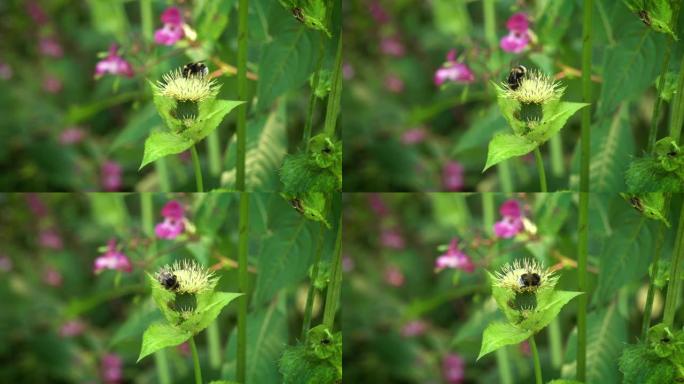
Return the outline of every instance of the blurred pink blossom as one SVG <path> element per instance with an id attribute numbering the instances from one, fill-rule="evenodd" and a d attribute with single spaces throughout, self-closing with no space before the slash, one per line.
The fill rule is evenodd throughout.
<path id="1" fill-rule="evenodd" d="M 449 384 L 459 384 L 463 382 L 465 378 L 465 363 L 464 359 L 457 354 L 448 354 L 443 357 L 442 362 L 442 373 L 445 381 Z"/>
<path id="2" fill-rule="evenodd" d="M 50 249 L 59 250 L 63 248 L 63 244 L 62 239 L 58 232 L 53 227 L 48 229 L 44 229 L 40 231 L 39 236 L 39 242 L 41 246 Z"/>
<path id="3" fill-rule="evenodd" d="M 520 53 L 527 47 L 530 41 L 529 22 L 525 13 L 516 13 L 511 16 L 506 23 L 509 33 L 501 39 L 500 46 L 504 51 L 512 53 Z"/>
<path id="4" fill-rule="evenodd" d="M 61 326 L 59 331 L 59 335 L 64 338 L 69 337 L 73 337 L 82 334 L 86 327 L 86 324 L 81 321 L 77 319 L 73 319 L 68 321 Z"/>
<path id="5" fill-rule="evenodd" d="M 48 74 L 43 79 L 42 85 L 44 90 L 49 93 L 55 94 L 60 92 L 63 88 L 63 84 L 61 80 L 55 76 Z"/>
<path id="6" fill-rule="evenodd" d="M 443 166 L 442 173 L 442 180 L 443 188 L 447 191 L 461 191 L 464 187 L 464 168 L 459 162 L 455 161 L 449 161 Z"/>
<path id="7" fill-rule="evenodd" d="M 370 193 L 367 198 L 371 209 L 378 217 L 382 218 L 388 216 L 390 211 L 383 199 L 381 194 L 377 193 Z"/>
<path id="8" fill-rule="evenodd" d="M 106 252 L 95 259 L 93 267 L 93 273 L 98 274 L 106 269 L 119 270 L 119 271 L 130 272 L 132 271 L 132 265 L 128 257 L 117 249 L 116 240 L 111 239 L 108 243 Z"/>
<path id="9" fill-rule="evenodd" d="M 161 213 L 164 218 L 163 222 L 157 224 L 155 228 L 155 233 L 158 238 L 165 239 L 174 239 L 184 232 L 185 228 L 185 217 L 184 215 L 185 211 L 182 205 L 177 200 L 171 200 L 162 209 Z"/>
<path id="10" fill-rule="evenodd" d="M 414 320 L 404 324 L 401 330 L 401 335 L 404 337 L 412 337 L 419 336 L 425 333 L 427 329 L 427 323 L 421 320 Z"/>
<path id="11" fill-rule="evenodd" d="M 381 233 L 381 245 L 387 248 L 400 250 L 405 247 L 405 243 L 404 239 L 402 235 L 398 229 L 383 229 Z"/>
<path id="12" fill-rule="evenodd" d="M 396 287 L 400 287 L 404 284 L 405 280 L 404 274 L 402 272 L 398 267 L 394 266 L 387 266 L 384 271 L 384 279 L 386 283 L 392 286 Z"/>
<path id="13" fill-rule="evenodd" d="M 114 161 L 106 161 L 101 165 L 100 174 L 102 188 L 106 191 L 111 192 L 120 190 L 122 187 L 122 168 L 120 164 Z"/>
<path id="14" fill-rule="evenodd" d="M 354 260 L 350 257 L 348 256 L 344 256 L 342 262 L 342 267 L 344 272 L 350 272 L 355 268 L 355 264 Z"/>
<path id="15" fill-rule="evenodd" d="M 1 254 L 0 259 L 0 271 L 5 272 L 9 272 L 12 270 L 13 266 L 12 260 L 7 256 Z"/>
<path id="16" fill-rule="evenodd" d="M 528 340 L 523 340 L 518 346 L 520 351 L 522 355 L 527 357 L 531 356 L 531 349 Z"/>
<path id="17" fill-rule="evenodd" d="M 511 238 L 523 231 L 524 227 L 523 220 L 523 216 L 519 202 L 516 200 L 511 199 L 503 203 L 500 207 L 499 211 L 502 219 L 494 224 L 493 229 L 495 236 L 501 238 Z"/>
<path id="18" fill-rule="evenodd" d="M 123 378 L 123 372 L 122 368 L 123 362 L 119 356 L 115 354 L 107 354 L 102 357 L 101 364 L 101 375 L 103 380 L 105 384 L 118 384 L 122 382 Z"/>
<path id="19" fill-rule="evenodd" d="M 176 7 L 168 7 L 162 14 L 160 18 L 163 24 L 162 28 L 155 31 L 154 39 L 157 44 L 171 46 L 184 37 L 183 20 L 180 9 Z"/>
<path id="20" fill-rule="evenodd" d="M 404 89 L 404 83 L 402 79 L 396 75 L 394 74 L 388 74 L 385 78 L 385 82 L 384 82 L 386 89 L 394 93 L 401 93 Z"/>
<path id="21" fill-rule="evenodd" d="M 101 60 L 96 65 L 95 74 L 95 78 L 100 78 L 106 74 L 119 75 L 130 77 L 132 77 L 134 73 L 131 64 L 118 54 L 118 48 L 116 44 L 111 44 L 108 56 Z"/>
<path id="22" fill-rule="evenodd" d="M 59 142 L 63 145 L 67 145 L 76 144 L 80 142 L 85 138 L 86 134 L 85 130 L 78 127 L 71 127 L 66 129 L 61 132 L 59 138 Z"/>
<path id="23" fill-rule="evenodd" d="M 447 61 L 443 63 L 441 67 L 434 73 L 434 82 L 436 86 L 441 86 L 447 82 L 451 82 L 470 83 L 474 81 L 475 77 L 473 72 L 467 65 L 456 60 L 456 50 L 452 50 L 447 53 Z"/>
<path id="24" fill-rule="evenodd" d="M 176 349 L 180 352 L 181 355 L 186 356 L 190 356 L 191 352 L 189 344 L 187 341 L 177 345 Z"/>
<path id="25" fill-rule="evenodd" d="M 390 18 L 387 12 L 382 6 L 378 0 L 371 0 L 368 8 L 372 18 L 379 24 L 384 24 L 389 22 Z"/>
<path id="26" fill-rule="evenodd" d="M 39 194 L 35 193 L 26 193 L 25 197 L 27 204 L 33 215 L 38 219 L 43 218 L 48 215 L 48 209 L 47 207 L 41 198 Z"/>
<path id="27" fill-rule="evenodd" d="M 343 76 L 345 80 L 349 80 L 353 78 L 355 74 L 355 71 L 353 66 L 349 63 L 344 63 L 343 66 Z"/>
<path id="28" fill-rule="evenodd" d="M 61 273 L 56 269 L 52 267 L 47 267 L 43 272 L 42 279 L 44 283 L 53 287 L 58 287 L 62 285 L 63 279 Z"/>
<path id="29" fill-rule="evenodd" d="M 26 3 L 26 10 L 29 15 L 38 26 L 46 25 L 49 19 L 46 13 L 37 1 L 31 0 Z"/>
<path id="30" fill-rule="evenodd" d="M 472 262 L 471 258 L 459 249 L 457 239 L 453 238 L 450 243 L 447 251 L 436 259 L 435 264 L 435 268 L 437 272 L 447 268 L 460 269 L 471 274 L 474 270 L 474 265 Z"/>
<path id="31" fill-rule="evenodd" d="M 410 145 L 421 143 L 427 136 L 427 130 L 423 127 L 416 128 L 410 129 L 404 132 L 401 137 L 401 141 L 403 144 Z"/>
<path id="32" fill-rule="evenodd" d="M 39 38 L 39 47 L 40 53 L 46 56 L 50 57 L 61 58 L 63 55 L 63 50 L 61 45 L 54 36 L 47 36 Z"/>
<path id="33" fill-rule="evenodd" d="M 178 154 L 179 159 L 183 162 L 185 163 L 189 163 L 191 160 L 191 152 L 189 149 Z"/>
<path id="34" fill-rule="evenodd" d="M 391 56 L 398 57 L 403 57 L 405 54 L 405 49 L 404 45 L 396 34 L 393 36 L 386 37 L 382 39 L 380 44 L 381 50 L 384 54 Z"/>
<path id="35" fill-rule="evenodd" d="M 0 61 L 0 79 L 7 80 L 11 79 L 13 75 L 13 71 L 11 67 L 7 63 Z"/>

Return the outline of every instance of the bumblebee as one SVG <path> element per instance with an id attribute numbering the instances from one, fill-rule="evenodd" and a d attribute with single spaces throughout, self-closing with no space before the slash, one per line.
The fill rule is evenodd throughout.
<path id="1" fill-rule="evenodd" d="M 201 62 L 192 62 L 183 66 L 182 71 L 182 76 L 185 78 L 192 76 L 204 77 L 208 75 L 209 71 L 207 66 Z"/>
<path id="2" fill-rule="evenodd" d="M 518 66 L 513 67 L 510 72 L 507 79 L 507 83 L 509 88 L 514 91 L 521 85 L 522 81 L 527 75 L 527 68 L 521 65 L 516 65 Z"/>
<path id="3" fill-rule="evenodd" d="M 168 271 L 163 271 L 158 274 L 157 279 L 163 287 L 171 291 L 176 291 L 179 287 L 179 283 L 176 276 L 172 273 Z"/>
<path id="4" fill-rule="evenodd" d="M 523 273 L 520 277 L 519 282 L 522 288 L 535 288 L 539 286 L 541 281 L 541 278 L 539 274 L 535 273 Z"/>

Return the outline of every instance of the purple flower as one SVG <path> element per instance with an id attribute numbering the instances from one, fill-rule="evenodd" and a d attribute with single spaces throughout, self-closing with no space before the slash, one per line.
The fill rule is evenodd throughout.
<path id="1" fill-rule="evenodd" d="M 442 173 L 442 180 L 443 188 L 448 191 L 461 191 L 464 186 L 464 168 L 459 162 L 453 161 L 449 161 L 443 166 Z"/>
<path id="2" fill-rule="evenodd" d="M 112 239 L 108 242 L 107 250 L 104 254 L 96 258 L 94 262 L 94 273 L 97 274 L 106 269 L 119 270 L 119 271 L 130 272 L 132 271 L 132 265 L 128 257 L 117 249 L 116 240 Z"/>
<path id="3" fill-rule="evenodd" d="M 389 209 L 382 198 L 381 194 L 377 193 L 372 193 L 368 195 L 368 201 L 370 206 L 372 210 L 377 216 L 381 218 L 385 217 L 389 215 Z"/>
<path id="4" fill-rule="evenodd" d="M 435 262 L 435 268 L 437 272 L 447 268 L 460 269 L 464 270 L 465 272 L 472 273 L 474 270 L 474 265 L 470 257 L 460 250 L 458 246 L 458 242 L 456 238 L 453 238 L 446 252 L 438 257 Z"/>
<path id="5" fill-rule="evenodd" d="M 384 82 L 386 89 L 394 93 L 401 93 L 404 89 L 404 83 L 402 79 L 396 75 L 394 74 L 388 74 L 385 78 L 385 82 Z"/>
<path id="6" fill-rule="evenodd" d="M 160 18 L 163 24 L 162 28 L 155 31 L 154 39 L 157 44 L 171 46 L 184 37 L 183 20 L 180 9 L 176 7 L 168 7 L 162 14 Z"/>
<path id="7" fill-rule="evenodd" d="M 7 80 L 11 79 L 13 75 L 13 71 L 11 67 L 7 63 L 0 61 L 0 79 Z"/>
<path id="8" fill-rule="evenodd" d="M 184 232 L 185 228 L 185 219 L 183 206 L 177 200 L 171 200 L 162 209 L 161 213 L 164 218 L 163 222 L 156 224 L 155 231 L 156 236 L 162 239 L 174 239 Z"/>
<path id="9" fill-rule="evenodd" d="M 59 138 L 59 142 L 63 145 L 69 145 L 78 143 L 82 141 L 86 136 L 86 132 L 82 129 L 78 127 L 71 127 L 66 129 L 61 132 Z"/>
<path id="10" fill-rule="evenodd" d="M 349 80 L 353 78 L 355 75 L 355 71 L 353 66 L 349 63 L 344 63 L 343 66 L 342 70 L 343 72 L 343 76 L 345 80 Z"/>
<path id="11" fill-rule="evenodd" d="M 368 6 L 369 11 L 373 19 L 379 24 L 384 24 L 389 22 L 390 18 L 386 10 L 382 6 L 378 0 L 372 0 Z"/>
<path id="12" fill-rule="evenodd" d="M 404 132 L 401 137 L 401 141 L 403 144 L 410 145 L 417 144 L 421 142 L 426 138 L 427 134 L 425 128 L 421 127 L 410 129 Z"/>
<path id="13" fill-rule="evenodd" d="M 103 380 L 105 384 L 116 384 L 120 383 L 123 379 L 123 373 L 122 369 L 123 361 L 118 355 L 114 354 L 107 354 L 102 357 L 101 364 L 101 375 Z"/>
<path id="14" fill-rule="evenodd" d="M 511 199 L 503 203 L 500 207 L 499 211 L 503 219 L 494 224 L 493 229 L 496 237 L 503 238 L 511 238 L 524 230 L 523 217 L 521 209 L 518 201 Z"/>
<path id="15" fill-rule="evenodd" d="M 26 202 L 29 208 L 34 216 L 39 219 L 47 216 L 48 212 L 48 208 L 42 200 L 39 194 L 35 193 L 29 193 L 25 195 Z"/>
<path id="16" fill-rule="evenodd" d="M 60 250 L 63 248 L 63 244 L 62 239 L 58 232 L 53 228 L 48 229 L 40 230 L 39 237 L 39 242 L 41 246 L 47 248 L 56 250 Z"/>
<path id="17" fill-rule="evenodd" d="M 427 323 L 421 320 L 415 320 L 405 323 L 401 330 L 401 335 L 406 338 L 411 337 L 419 336 L 423 334 L 427 329 Z"/>
<path id="18" fill-rule="evenodd" d="M 13 269 L 13 264 L 11 260 L 8 256 L 2 255 L 0 255 L 0 271 L 5 272 L 9 272 Z"/>
<path id="19" fill-rule="evenodd" d="M 43 272 L 42 279 L 44 283 L 53 287 L 58 287 L 62 285 L 63 278 L 59 271 L 52 267 L 47 267 Z"/>
<path id="20" fill-rule="evenodd" d="M 52 75 L 46 75 L 43 80 L 42 84 L 43 88 L 46 92 L 54 94 L 58 93 L 62 90 L 63 86 L 62 81 L 58 78 Z"/>
<path id="21" fill-rule="evenodd" d="M 405 55 L 405 48 L 398 36 L 394 35 L 395 36 L 386 37 L 382 39 L 380 44 L 382 52 L 387 55 L 397 57 L 401 57 Z"/>
<path id="22" fill-rule="evenodd" d="M 61 58 L 63 55 L 63 50 L 61 45 L 54 36 L 47 36 L 40 38 L 39 43 L 39 49 L 40 53 L 46 56 L 50 57 Z"/>
<path id="23" fill-rule="evenodd" d="M 447 55 L 447 61 L 434 73 L 434 82 L 437 86 L 441 86 L 448 81 L 452 82 L 469 83 L 473 82 L 475 79 L 473 72 L 467 65 L 456 60 L 456 50 L 450 50 Z"/>
<path id="24" fill-rule="evenodd" d="M 111 44 L 108 56 L 101 60 L 96 65 L 95 74 L 95 78 L 100 78 L 106 74 L 121 75 L 129 77 L 133 77 L 133 70 L 130 63 L 122 58 L 118 53 L 118 48 L 116 44 Z"/>
<path id="25" fill-rule="evenodd" d="M 77 336 L 83 333 L 86 327 L 85 323 L 77 319 L 76 319 L 65 322 L 61 327 L 60 326 L 59 335 L 64 338 Z"/>
<path id="26" fill-rule="evenodd" d="M 122 168 L 120 164 L 114 161 L 107 161 L 102 164 L 101 169 L 101 182 L 102 188 L 106 191 L 110 192 L 117 191 L 122 188 Z"/>
<path id="27" fill-rule="evenodd" d="M 47 24 L 49 19 L 46 13 L 37 1 L 29 1 L 26 5 L 27 12 L 36 24 L 40 26 Z"/>
<path id="28" fill-rule="evenodd" d="M 355 264 L 354 260 L 350 257 L 348 256 L 344 256 L 342 262 L 343 271 L 346 272 L 350 272 L 355 268 Z"/>
<path id="29" fill-rule="evenodd" d="M 526 14 L 522 13 L 516 13 L 511 16 L 506 23 L 509 33 L 501 39 L 500 46 L 504 51 L 512 53 L 520 53 L 527 47 L 530 41 L 529 24 Z"/>
<path id="30" fill-rule="evenodd" d="M 384 271 L 384 279 L 386 283 L 394 287 L 400 287 L 404 284 L 405 280 L 404 274 L 402 272 L 398 267 L 394 266 L 388 266 Z"/>
<path id="31" fill-rule="evenodd" d="M 459 355 L 455 354 L 448 354 L 443 357 L 442 362 L 442 373 L 444 378 L 447 383 L 452 384 L 459 384 L 463 382 L 465 378 L 465 361 Z"/>
<path id="32" fill-rule="evenodd" d="M 399 250 L 404 248 L 405 242 L 403 237 L 400 232 L 396 229 L 384 229 L 381 234 L 381 242 L 382 246 L 393 249 Z"/>

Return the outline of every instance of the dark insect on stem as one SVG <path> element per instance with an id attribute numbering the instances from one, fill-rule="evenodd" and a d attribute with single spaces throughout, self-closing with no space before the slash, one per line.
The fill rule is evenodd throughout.
<path id="1" fill-rule="evenodd" d="M 640 19 L 645 25 L 650 27 L 651 25 L 651 21 L 649 16 L 646 10 L 642 10 L 638 12 L 638 14 Z"/>
<path id="2" fill-rule="evenodd" d="M 293 15 L 298 21 L 303 22 L 304 22 L 304 17 L 303 10 L 299 7 L 295 7 L 292 9 L 292 13 Z"/>
<path id="3" fill-rule="evenodd" d="M 518 65 L 513 67 L 510 72 L 507 81 L 508 87 L 512 90 L 516 90 L 521 85 L 522 81 L 527 75 L 527 68 L 522 65 Z"/>

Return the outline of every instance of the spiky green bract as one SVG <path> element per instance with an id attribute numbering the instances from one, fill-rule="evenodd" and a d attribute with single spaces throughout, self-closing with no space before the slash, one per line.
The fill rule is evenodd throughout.
<path id="1" fill-rule="evenodd" d="M 280 175 L 283 186 L 283 195 L 295 209 L 311 220 L 325 222 L 325 210 L 327 199 L 332 193 L 342 190 L 342 150 L 341 143 L 335 139 L 325 134 L 318 134 L 310 139 L 307 150 L 286 157 L 280 171 Z"/>
<path id="2" fill-rule="evenodd" d="M 184 77 L 180 69 L 176 69 L 162 76 L 162 80 L 157 82 L 154 88 L 155 93 L 165 97 L 171 98 L 177 101 L 183 101 L 200 102 L 216 96 L 220 88 L 215 79 L 199 74 L 194 74 Z"/>
<path id="3" fill-rule="evenodd" d="M 658 324 L 648 330 L 647 341 L 626 347 L 619 361 L 620 370 L 624 373 L 624 384 L 641 384 L 672 383 L 684 381 L 684 331 L 673 332 L 664 324 Z"/>
<path id="4" fill-rule="evenodd" d="M 506 316 L 507 322 L 494 322 L 488 325 L 484 332 L 479 358 L 506 345 L 516 344 L 527 339 L 547 326 L 558 314 L 562 308 L 571 300 L 582 293 L 556 290 L 555 286 L 558 280 L 558 276 L 535 261 L 526 259 L 506 265 L 494 274 L 488 273 L 492 287 L 492 294 L 499 308 Z M 538 284 L 532 286 L 524 283 L 523 274 L 536 274 L 539 278 Z"/>
<path id="5" fill-rule="evenodd" d="M 242 294 L 238 293 L 216 292 L 215 288 L 218 280 L 214 273 L 202 267 L 193 261 L 186 260 L 162 267 L 155 275 L 148 274 L 148 282 L 151 288 L 153 299 L 166 320 L 152 323 L 144 333 L 141 349 L 138 361 L 148 355 L 164 347 L 179 345 L 206 328 L 214 321 L 224 307 Z M 169 288 L 165 287 L 160 280 L 163 273 L 169 273 L 176 277 L 178 284 Z"/>
<path id="6" fill-rule="evenodd" d="M 629 191 L 633 193 L 658 192 L 680 192 L 684 191 L 684 154 L 681 149 L 671 137 L 665 137 L 656 143 L 654 153 L 632 161 L 626 173 L 626 182 Z"/>
<path id="7" fill-rule="evenodd" d="M 668 227 L 670 227 L 670 224 L 665 215 L 665 197 L 663 193 L 646 193 L 640 194 L 620 193 L 621 196 L 636 210 L 649 219 L 660 221 Z"/>
<path id="8" fill-rule="evenodd" d="M 326 384 L 341 383 L 342 377 L 342 336 L 340 332 L 334 334 L 322 324 L 309 330 L 306 344 L 287 347 L 280 359 L 280 371 L 283 376 L 283 384 Z"/>
<path id="9" fill-rule="evenodd" d="M 293 16 L 309 28 L 322 31 L 329 37 L 332 37 L 327 27 L 326 15 L 327 13 L 327 6 L 325 0 L 279 0 L 282 5 L 293 14 Z"/>
<path id="10" fill-rule="evenodd" d="M 545 104 L 551 102 L 560 100 L 563 94 L 565 89 L 559 82 L 555 81 L 547 75 L 535 70 L 531 70 L 522 80 L 519 86 L 514 90 L 504 83 L 502 89 L 505 97 L 511 99 L 516 100 L 522 104 Z"/>

